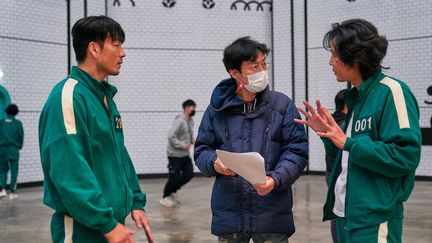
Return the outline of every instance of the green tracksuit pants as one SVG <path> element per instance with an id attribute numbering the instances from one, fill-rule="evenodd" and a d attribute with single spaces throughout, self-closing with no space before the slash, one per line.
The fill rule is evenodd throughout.
<path id="1" fill-rule="evenodd" d="M 15 192 L 16 188 L 18 172 L 18 159 L 2 158 L 0 158 L 0 183 L 1 189 L 5 189 L 7 184 L 7 180 L 9 169 L 11 173 L 11 178 L 9 188 L 10 192 Z"/>
<path id="2" fill-rule="evenodd" d="M 357 228 L 349 230 L 346 229 L 346 219 L 338 217 L 336 220 L 337 228 L 338 242 L 341 243 L 402 243 L 402 232 L 403 220 L 402 218 L 389 220 L 377 225 L 373 225 L 368 227 Z"/>
<path id="3" fill-rule="evenodd" d="M 80 243 L 106 243 L 107 241 L 102 233 L 98 230 L 91 229 L 76 221 L 71 218 L 63 213 L 57 213 L 57 212 L 53 214 L 51 222 L 51 232 L 52 242 L 55 243 L 77 242 Z M 119 222 L 123 224 L 125 222 Z"/>

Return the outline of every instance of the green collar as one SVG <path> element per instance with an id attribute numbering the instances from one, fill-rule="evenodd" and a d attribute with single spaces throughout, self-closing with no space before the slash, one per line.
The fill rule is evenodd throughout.
<path id="1" fill-rule="evenodd" d="M 360 102 L 362 100 L 366 98 L 368 93 L 370 93 L 370 89 L 374 87 L 377 83 L 385 77 L 385 76 L 380 70 L 366 80 L 360 85 L 358 89 L 354 87 L 352 88 L 344 94 L 345 100 L 349 108 L 350 111 L 351 109 L 356 101 L 356 100 Z"/>
<path id="2" fill-rule="evenodd" d="M 380 71 L 378 71 L 370 77 L 361 84 L 360 83 L 359 90 L 359 99 L 363 99 L 365 95 L 369 93 L 370 88 L 372 87 L 378 82 L 383 79 L 385 75 Z"/>
<path id="3" fill-rule="evenodd" d="M 73 66 L 70 73 L 69 77 L 75 79 L 79 82 L 83 84 L 95 94 L 102 103 L 105 95 L 109 98 L 113 98 L 117 91 L 117 90 L 114 86 L 110 85 L 107 81 L 99 81 L 94 78 L 83 70 L 76 66 Z"/>

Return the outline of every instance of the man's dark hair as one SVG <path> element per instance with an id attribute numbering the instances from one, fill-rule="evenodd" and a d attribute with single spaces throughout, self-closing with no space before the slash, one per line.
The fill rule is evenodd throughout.
<path id="1" fill-rule="evenodd" d="M 18 105 L 12 104 L 11 104 L 7 106 L 5 110 L 5 111 L 7 115 L 11 115 L 16 116 L 14 115 L 18 114 L 19 110 L 17 106 Z"/>
<path id="2" fill-rule="evenodd" d="M 185 101 L 182 103 L 183 110 L 184 109 L 189 106 L 196 106 L 196 103 L 191 99 L 189 99 Z"/>
<path id="3" fill-rule="evenodd" d="M 103 48 L 104 41 L 108 38 L 110 38 L 114 41 L 119 41 L 123 43 L 125 39 L 125 34 L 122 28 L 119 23 L 108 17 L 104 16 L 89 16 L 91 17 L 86 17 L 79 20 L 75 23 L 72 29 L 73 46 L 74 48 L 77 62 L 80 63 L 85 60 L 88 46 L 91 41 L 96 42 Z"/>
<path id="4" fill-rule="evenodd" d="M 327 50 L 329 50 L 332 43 L 336 55 L 346 64 L 351 67 L 358 63 L 362 78 L 365 80 L 381 69 L 384 68 L 381 63 L 386 54 L 388 42 L 385 36 L 380 36 L 375 26 L 371 23 L 363 19 L 352 19 L 339 23 L 332 24 L 332 30 L 326 33 L 323 40 L 323 47 Z"/>
<path id="5" fill-rule="evenodd" d="M 344 93 L 349 90 L 347 89 L 342 89 L 344 90 L 340 90 L 336 95 L 334 99 L 336 111 L 342 111 L 344 109 L 345 103 Z"/>
<path id="6" fill-rule="evenodd" d="M 242 62 L 247 61 L 255 61 L 257 57 L 258 52 L 261 51 L 266 55 L 270 52 L 266 45 L 262 43 L 258 43 L 257 41 L 253 40 L 248 36 L 247 37 L 243 37 L 236 40 L 231 44 L 227 46 L 224 50 L 223 62 L 227 71 L 231 69 L 240 70 Z"/>

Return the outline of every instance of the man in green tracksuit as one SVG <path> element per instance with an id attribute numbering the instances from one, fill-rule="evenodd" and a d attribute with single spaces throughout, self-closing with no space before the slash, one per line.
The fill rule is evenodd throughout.
<path id="1" fill-rule="evenodd" d="M 6 118 L 0 120 L 0 189 L 0 198 L 5 197 L 6 195 L 6 190 L 7 176 L 9 169 L 11 172 L 11 177 L 9 189 L 10 193 L 9 195 L 9 199 L 14 199 L 18 197 L 15 193 L 18 173 L 18 169 L 19 151 L 23 146 L 23 139 L 24 135 L 23 128 L 22 124 L 20 120 L 15 119 L 16 114 L 19 112 L 18 107 L 14 104 L 10 104 L 5 110 L 6 114 Z"/>
<path id="2" fill-rule="evenodd" d="M 108 75 L 118 75 L 125 53 L 122 47 L 125 36 L 121 26 L 110 18 L 103 16 L 83 18 L 77 21 L 72 29 L 73 44 L 78 65 L 72 68 L 70 75 L 54 87 L 41 113 L 39 124 L 39 134 L 40 152 L 44 176 L 44 203 L 55 210 L 51 223 L 52 242 L 135 242 L 132 237 L 134 232 L 124 226 L 126 216 L 130 213 L 137 227 L 144 227 L 149 242 L 153 242 L 153 236 L 144 209 L 146 198 L 140 187 L 135 170 L 124 143 L 123 130 L 121 118 L 113 99 L 117 89 L 104 81 Z"/>
<path id="3" fill-rule="evenodd" d="M 311 127 L 322 139 L 327 153 L 335 156 L 335 162 L 331 170 L 329 188 L 324 209 L 324 220 L 336 218 L 338 238 L 339 242 L 402 242 L 402 234 L 404 203 L 408 198 L 414 187 L 415 170 L 419 164 L 421 149 L 421 135 L 419 125 L 419 108 L 416 100 L 409 88 L 404 82 L 381 73 L 381 62 L 385 55 L 388 43 L 385 37 L 378 35 L 377 29 L 368 21 L 360 19 L 351 19 L 338 24 L 333 24 L 333 28 L 324 37 L 324 47 L 330 50 L 332 55 L 329 62 L 339 82 L 350 82 L 353 88 L 344 94 L 348 108 L 348 113 L 345 120 L 346 125 L 341 129 L 325 108 L 317 101 L 316 111 L 307 101 L 303 102 L 309 111 L 298 108 L 306 117 L 307 121 L 295 120 Z"/>

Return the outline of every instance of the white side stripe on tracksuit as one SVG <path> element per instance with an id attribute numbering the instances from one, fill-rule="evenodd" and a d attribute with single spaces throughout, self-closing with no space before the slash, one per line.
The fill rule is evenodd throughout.
<path id="1" fill-rule="evenodd" d="M 405 100 L 402 89 L 400 85 L 397 81 L 392 79 L 388 77 L 383 78 L 380 82 L 386 85 L 390 88 L 391 91 L 393 96 L 393 100 L 395 105 L 398 118 L 399 124 L 400 129 L 405 128 L 410 128 L 410 127 Z"/>
<path id="2" fill-rule="evenodd" d="M 74 88 L 78 81 L 73 79 L 69 78 L 65 83 L 62 90 L 61 101 L 62 99 L 62 109 L 64 122 L 67 134 L 76 134 L 76 126 L 74 113 L 73 100 L 73 94 Z"/>

